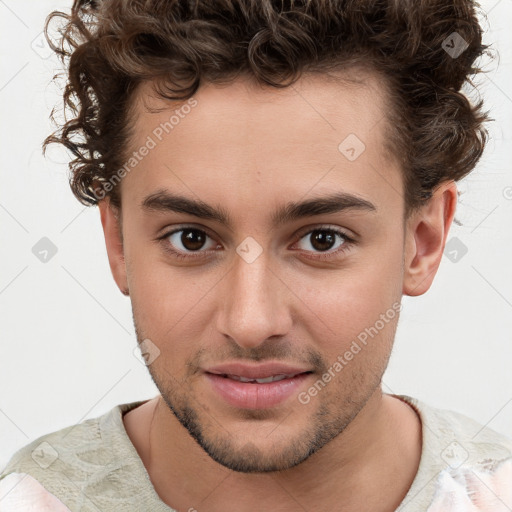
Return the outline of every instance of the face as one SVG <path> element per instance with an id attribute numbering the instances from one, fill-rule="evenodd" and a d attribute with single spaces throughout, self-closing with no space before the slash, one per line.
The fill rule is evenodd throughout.
<path id="1" fill-rule="evenodd" d="M 231 469 L 248 473 L 287 469 L 299 464 L 339 435 L 378 391 L 394 339 L 403 282 L 404 238 L 404 203 L 402 175 L 399 166 L 385 156 L 386 109 L 382 84 L 375 75 L 360 72 L 363 83 L 336 83 L 319 76 L 304 76 L 292 87 L 281 89 L 259 87 L 242 78 L 227 86 L 203 85 L 187 108 L 157 99 L 146 84 L 138 91 L 136 127 L 130 148 L 135 151 L 145 145 L 150 148 L 121 182 L 123 261 L 115 277 L 129 288 L 137 337 L 157 356 L 148 368 L 167 406 L 212 459 Z M 242 363 L 252 367 L 271 362 L 285 364 L 309 373 L 286 379 L 287 385 L 244 383 L 205 372 L 225 363 Z M 163 110 L 148 114 L 143 103 Z M 192 214 L 192 202 L 200 203 L 203 209 Z"/>

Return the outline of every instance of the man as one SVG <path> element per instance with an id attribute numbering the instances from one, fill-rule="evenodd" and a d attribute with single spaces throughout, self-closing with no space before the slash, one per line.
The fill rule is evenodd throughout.
<path id="1" fill-rule="evenodd" d="M 437 409 L 408 396 L 383 394 L 380 383 L 391 353 L 403 295 L 416 296 L 427 292 L 437 271 L 456 208 L 458 180 L 473 170 L 486 144 L 482 104 L 473 105 L 459 92 L 484 49 L 473 3 L 467 0 L 302 2 L 286 6 L 268 1 L 175 2 L 110 0 L 102 2 L 75 2 L 60 51 L 70 64 L 65 100 L 75 116 L 45 143 L 59 142 L 74 151 L 72 190 L 84 204 L 99 204 L 111 271 L 119 289 L 131 298 L 136 335 L 159 395 L 150 400 L 121 404 L 102 416 L 42 437 L 16 452 L 0 477 L 0 511 L 36 510 L 267 511 L 499 511 L 512 510 L 512 441 L 456 412 Z"/>

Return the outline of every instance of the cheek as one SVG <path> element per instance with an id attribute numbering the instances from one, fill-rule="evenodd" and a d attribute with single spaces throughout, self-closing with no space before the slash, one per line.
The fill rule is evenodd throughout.
<path id="1" fill-rule="evenodd" d="M 392 340 L 398 317 L 402 286 L 401 253 L 400 248 L 387 248 L 387 255 L 368 255 L 340 270 L 331 270 L 311 276 L 307 280 L 302 276 L 295 275 L 292 282 L 299 283 L 294 290 L 300 299 L 300 311 L 298 315 L 320 348 L 332 359 L 345 352 L 355 340 L 369 341 L 375 339 L 385 340 L 381 345 L 383 350 L 387 350 Z"/>
<path id="2" fill-rule="evenodd" d="M 332 359 L 348 350 L 353 342 L 358 340 L 363 344 L 369 340 L 378 339 L 387 341 L 382 344 L 383 348 L 388 346 L 393 337 L 394 328 L 398 319 L 397 313 L 400 297 L 394 293 L 390 293 L 391 288 L 376 284 L 370 281 L 366 282 L 362 279 L 353 280 L 345 277 L 331 282 L 329 289 L 324 288 L 321 294 L 317 292 L 303 297 L 304 305 L 301 315 L 304 328 L 308 329 L 312 340 L 314 340 L 320 350 L 325 352 Z"/>
<path id="3" fill-rule="evenodd" d="M 209 273 L 201 272 L 200 267 L 195 267 L 177 266 L 168 259 L 161 249 L 156 246 L 144 246 L 133 248 L 127 253 L 126 262 L 129 277 L 130 295 L 138 310 L 146 322 L 151 322 L 152 326 L 170 328 L 174 325 L 199 303 L 203 295 L 215 284 L 216 280 Z"/>
<path id="4" fill-rule="evenodd" d="M 157 259 L 142 258 L 131 258 L 130 264 L 132 273 L 130 283 L 130 293 L 134 316 L 139 336 L 150 339 L 160 350 L 161 359 L 154 363 L 160 373 L 167 371 L 174 376 L 182 375 L 185 370 L 182 363 L 198 352 L 200 340 L 204 340 L 209 330 L 212 316 L 210 307 L 215 288 L 219 283 L 219 277 L 216 273 L 195 272 L 190 269 L 179 269 Z"/>

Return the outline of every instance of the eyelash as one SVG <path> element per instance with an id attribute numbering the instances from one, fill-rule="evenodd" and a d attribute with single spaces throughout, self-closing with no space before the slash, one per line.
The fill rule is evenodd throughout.
<path id="1" fill-rule="evenodd" d="M 353 238 L 348 236 L 344 231 L 334 228 L 320 226 L 322 227 L 316 227 L 300 234 L 298 239 L 299 241 L 306 236 L 316 231 L 322 231 L 336 234 L 342 237 L 344 242 L 338 249 L 333 252 L 320 252 L 316 257 L 305 256 L 310 259 L 321 260 L 333 259 L 333 255 L 339 255 L 348 251 L 356 242 Z M 189 230 L 196 231 L 213 239 L 206 231 L 195 227 L 185 226 L 166 233 L 155 240 L 162 242 L 165 251 L 182 260 L 189 259 L 200 258 L 205 251 L 196 251 L 197 255 L 195 253 L 189 254 L 184 254 L 181 252 L 171 248 L 170 244 L 164 242 L 172 235 L 178 232 Z"/>

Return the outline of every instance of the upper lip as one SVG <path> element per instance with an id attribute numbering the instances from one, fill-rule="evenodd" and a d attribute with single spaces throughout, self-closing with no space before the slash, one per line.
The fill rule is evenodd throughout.
<path id="1" fill-rule="evenodd" d="M 239 363 L 227 363 L 210 367 L 205 370 L 205 372 L 217 374 L 232 375 L 253 379 L 265 378 L 278 375 L 293 375 L 313 371 L 308 368 L 299 367 L 276 362 L 264 363 L 266 364 L 251 365 Z"/>

